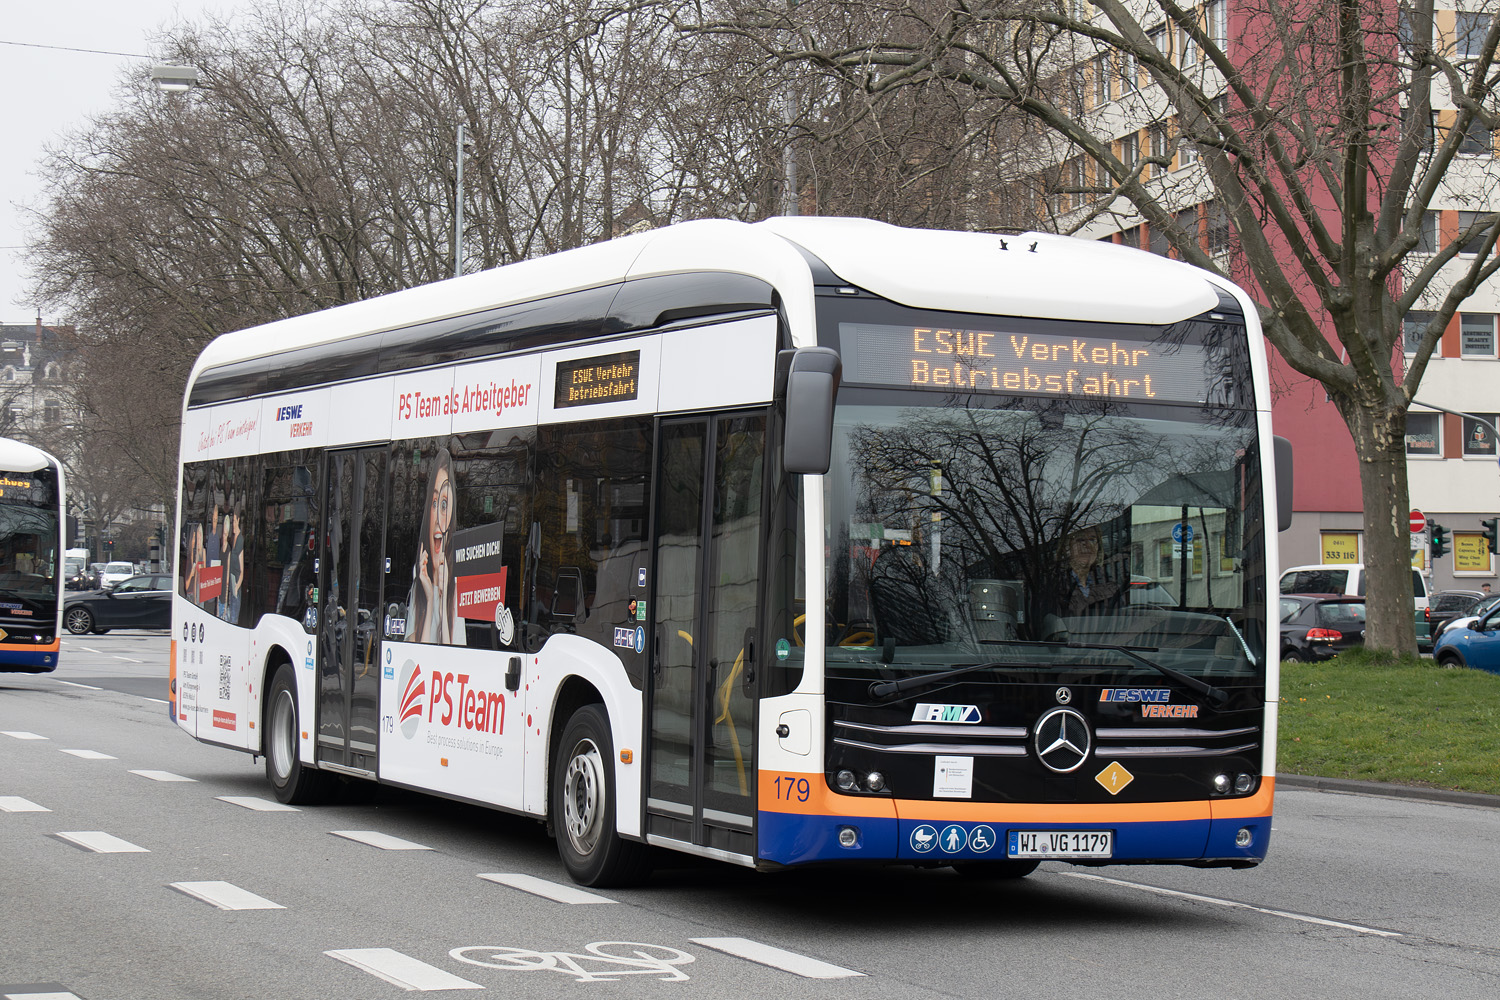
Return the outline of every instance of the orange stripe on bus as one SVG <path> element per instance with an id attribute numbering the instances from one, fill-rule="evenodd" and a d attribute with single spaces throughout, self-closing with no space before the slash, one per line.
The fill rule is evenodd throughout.
<path id="1" fill-rule="evenodd" d="M 763 811 L 805 815 L 850 816 L 940 822 L 1036 823 L 1089 823 L 1198 821 L 1212 819 L 1261 817 L 1271 815 L 1275 778 L 1265 777 L 1258 793 L 1247 798 L 1133 803 L 991 803 L 954 800 L 901 800 L 888 797 L 841 795 L 828 788 L 821 773 L 760 771 L 758 808 Z M 798 781 L 806 779 L 805 789 Z"/>
<path id="2" fill-rule="evenodd" d="M 53 640 L 50 644 L 35 644 L 31 643 L 25 644 L 0 643 L 0 651 L 17 652 L 60 652 L 60 638 Z"/>

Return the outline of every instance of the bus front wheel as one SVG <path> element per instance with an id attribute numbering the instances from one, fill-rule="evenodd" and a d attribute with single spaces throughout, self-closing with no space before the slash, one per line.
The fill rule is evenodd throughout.
<path id="1" fill-rule="evenodd" d="M 560 856 L 570 876 L 580 884 L 590 886 L 628 885 L 640 881 L 649 873 L 649 856 L 645 844 L 623 839 L 617 834 L 613 748 L 608 719 L 601 705 L 583 705 L 570 718 L 559 741 L 552 768 L 551 811 Z"/>
<path id="2" fill-rule="evenodd" d="M 290 664 L 283 663 L 276 670 L 270 689 L 265 729 L 266 738 L 265 755 L 267 777 L 278 800 L 286 804 L 315 804 L 326 797 L 329 775 L 303 765 L 299 760 L 300 722 L 294 671 Z"/>

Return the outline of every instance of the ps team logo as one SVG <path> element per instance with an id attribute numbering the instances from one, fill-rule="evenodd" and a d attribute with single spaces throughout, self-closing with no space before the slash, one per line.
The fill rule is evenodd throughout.
<path id="1" fill-rule="evenodd" d="M 425 709 L 426 686 L 420 670 L 412 659 L 408 659 L 402 666 L 399 682 L 401 693 L 399 703 L 398 722 L 402 735 L 409 740 L 414 739 Z"/>
<path id="2" fill-rule="evenodd" d="M 979 708 L 974 705 L 955 705 L 920 703 L 915 706 L 911 721 L 965 724 L 977 724 L 982 720 Z"/>

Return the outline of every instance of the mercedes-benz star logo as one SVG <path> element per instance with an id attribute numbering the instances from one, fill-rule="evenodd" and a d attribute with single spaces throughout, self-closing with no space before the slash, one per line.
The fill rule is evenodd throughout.
<path id="1" fill-rule="evenodd" d="M 1033 745 L 1038 758 L 1047 768 L 1058 773 L 1069 773 L 1081 766 L 1088 757 L 1091 746 L 1091 734 L 1086 720 L 1076 711 L 1066 708 L 1054 708 L 1039 719 L 1034 730 Z"/>
<path id="2" fill-rule="evenodd" d="M 1065 705 L 1070 703 L 1072 696 L 1071 690 L 1066 687 L 1059 687 L 1055 693 L 1056 700 L 1060 705 Z"/>

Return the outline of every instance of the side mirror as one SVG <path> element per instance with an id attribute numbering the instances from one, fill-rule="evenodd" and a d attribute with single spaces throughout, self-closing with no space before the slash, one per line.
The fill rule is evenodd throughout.
<path id="1" fill-rule="evenodd" d="M 1279 531 L 1286 531 L 1292 526 L 1293 512 L 1293 448 L 1289 439 L 1278 436 L 1273 436 L 1274 465 L 1276 484 Z"/>
<path id="2" fill-rule="evenodd" d="M 834 402 L 841 379 L 841 358 L 832 348 L 808 347 L 796 350 L 787 376 L 783 460 L 784 470 L 790 474 L 826 474 L 830 466 L 831 458 Z"/>

